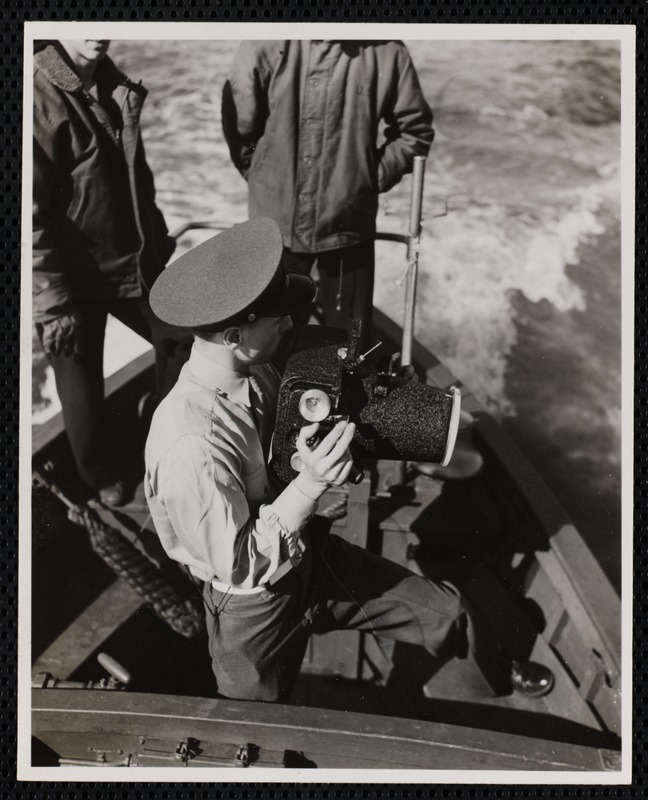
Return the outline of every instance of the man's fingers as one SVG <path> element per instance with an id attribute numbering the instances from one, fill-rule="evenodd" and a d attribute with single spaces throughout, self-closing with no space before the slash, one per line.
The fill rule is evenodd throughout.
<path id="1" fill-rule="evenodd" d="M 72 354 L 73 358 L 78 359 L 82 359 L 85 354 L 85 349 L 84 345 L 82 341 L 79 337 L 75 337 L 73 349 Z"/>
<path id="2" fill-rule="evenodd" d="M 65 357 L 69 357 L 73 355 L 74 349 L 74 338 L 69 331 L 65 331 L 61 336 L 62 346 L 62 353 Z"/>
<path id="3" fill-rule="evenodd" d="M 330 468 L 337 462 L 343 460 L 345 453 L 348 453 L 348 449 L 355 433 L 356 427 L 354 423 L 349 423 L 337 442 L 328 454 L 321 458 L 321 464 L 326 468 Z"/>
<path id="4" fill-rule="evenodd" d="M 356 428 L 355 424 L 342 420 L 330 431 L 317 446 L 311 449 L 308 445 L 308 439 L 316 434 L 319 427 L 317 423 L 302 428 L 297 440 L 298 451 L 306 468 L 313 476 L 317 480 L 332 484 L 340 485 L 345 482 L 351 469 L 352 461 L 349 446 L 355 433 Z"/>
<path id="5" fill-rule="evenodd" d="M 314 455 L 319 459 L 323 458 L 330 453 L 337 443 L 343 436 L 349 424 L 346 420 L 340 420 L 319 443 L 313 451 Z"/>
<path id="6" fill-rule="evenodd" d="M 44 350 L 51 355 L 67 357 L 81 357 L 85 353 L 83 320 L 73 315 L 66 315 L 59 318 L 55 318 L 44 324 L 42 338 Z"/>
<path id="7" fill-rule="evenodd" d="M 73 343 L 73 350 L 72 355 L 74 358 L 81 359 L 85 354 L 85 344 L 86 340 L 85 331 L 85 322 L 81 319 L 76 321 L 77 322 L 74 328 Z"/>
<path id="8" fill-rule="evenodd" d="M 66 357 L 70 357 L 74 356 L 76 347 L 76 332 L 73 324 L 69 324 L 61 328 L 61 336 L 63 344 L 63 353 Z"/>
<path id="9" fill-rule="evenodd" d="M 42 339 L 43 348 L 47 354 L 56 355 L 58 354 L 55 351 L 54 341 L 49 332 L 44 331 Z"/>
<path id="10" fill-rule="evenodd" d="M 66 342 L 60 327 L 57 322 L 56 326 L 52 330 L 52 342 L 55 354 L 61 356 L 66 356 Z"/>
<path id="11" fill-rule="evenodd" d="M 337 477 L 331 482 L 335 485 L 340 486 L 347 482 L 348 479 L 353 466 L 353 461 L 351 456 L 346 462 L 340 465 L 340 469 Z"/>
<path id="12" fill-rule="evenodd" d="M 296 444 L 300 453 L 305 450 L 306 451 L 311 452 L 308 446 L 307 441 L 315 435 L 320 427 L 318 422 L 302 427 L 299 433 Z"/>
<path id="13" fill-rule="evenodd" d="M 59 355 L 60 348 L 57 333 L 56 323 L 51 321 L 43 325 L 43 346 L 46 352 L 52 355 Z"/>

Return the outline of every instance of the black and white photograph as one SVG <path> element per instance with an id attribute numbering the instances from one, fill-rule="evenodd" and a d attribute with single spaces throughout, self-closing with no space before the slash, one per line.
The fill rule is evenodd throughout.
<path id="1" fill-rule="evenodd" d="M 137 23 L 27 22 L 25 26 L 21 361 L 18 778 L 31 780 L 239 782 L 526 783 L 618 784 L 630 781 L 631 736 L 634 135 L 634 30 L 633 26 Z"/>

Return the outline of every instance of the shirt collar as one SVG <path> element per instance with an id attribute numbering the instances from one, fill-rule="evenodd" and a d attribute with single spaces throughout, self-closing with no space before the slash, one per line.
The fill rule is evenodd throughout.
<path id="1" fill-rule="evenodd" d="M 246 374 L 233 370 L 218 363 L 197 350 L 194 344 L 192 348 L 188 364 L 190 369 L 199 382 L 207 385 L 212 389 L 224 394 L 232 401 L 250 407 L 251 403 L 249 393 L 250 385 Z M 222 346 L 215 344 L 210 344 L 210 348 L 219 348 Z"/>

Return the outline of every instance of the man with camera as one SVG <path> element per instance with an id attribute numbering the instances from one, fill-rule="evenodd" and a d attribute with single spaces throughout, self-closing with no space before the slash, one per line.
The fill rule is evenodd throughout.
<path id="1" fill-rule="evenodd" d="M 340 629 L 363 631 L 423 647 L 439 662 L 471 653 L 492 686 L 505 691 L 514 688 L 532 697 L 548 693 L 554 678 L 546 668 L 528 663 L 512 671 L 487 637 L 479 636 L 455 588 L 443 581 L 431 581 L 329 533 L 327 521 L 316 515 L 318 501 L 329 486 L 345 484 L 353 465 L 349 449 L 355 430 L 355 424 L 342 420 L 314 445 L 318 423 L 304 426 L 295 443 L 304 469 L 283 488 L 274 486 L 267 468 L 281 378 L 271 364 L 292 328 L 291 313 L 312 301 L 314 286 L 309 277 L 286 273 L 281 263 L 283 241 L 277 224 L 261 217 L 233 227 L 181 256 L 158 279 L 151 292 L 151 307 L 164 322 L 191 328 L 196 336 L 192 353 L 177 383 L 155 412 L 147 443 L 145 489 L 154 524 L 168 555 L 188 568 L 193 577 L 202 583 L 212 663 L 220 695 L 236 699 L 285 701 L 295 683 L 310 634 Z"/>

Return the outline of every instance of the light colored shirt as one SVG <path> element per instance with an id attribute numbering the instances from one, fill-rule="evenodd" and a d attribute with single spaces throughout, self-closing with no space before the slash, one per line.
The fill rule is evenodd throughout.
<path id="1" fill-rule="evenodd" d="M 145 451 L 146 470 L 144 487 L 152 518 L 164 549 L 171 558 L 187 566 L 201 580 L 213 580 L 240 589 L 251 589 L 263 585 L 279 566 L 292 556 L 297 546 L 300 532 L 317 508 L 317 503 L 305 494 L 292 482 L 279 494 L 269 479 L 267 465 L 280 379 L 276 369 L 270 365 L 251 366 L 252 383 L 260 389 L 262 397 L 255 400 L 257 413 L 252 410 L 250 382 L 244 374 L 225 368 L 197 350 L 194 344 L 190 358 L 181 371 L 178 382 L 154 413 Z"/>

